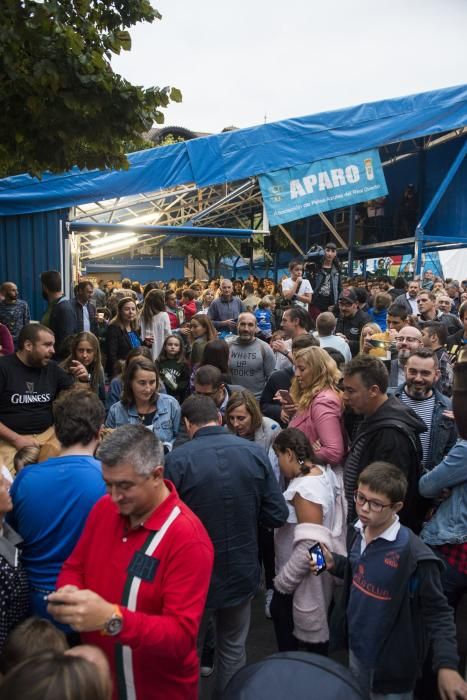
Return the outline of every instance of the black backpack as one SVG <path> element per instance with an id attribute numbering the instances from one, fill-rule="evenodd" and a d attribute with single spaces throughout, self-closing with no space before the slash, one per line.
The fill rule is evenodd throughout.
<path id="1" fill-rule="evenodd" d="M 361 690 L 357 681 L 344 666 L 326 657 L 306 652 L 287 652 L 272 655 L 261 661 L 244 667 L 232 678 L 222 696 L 222 700 L 366 700 L 370 697 Z"/>

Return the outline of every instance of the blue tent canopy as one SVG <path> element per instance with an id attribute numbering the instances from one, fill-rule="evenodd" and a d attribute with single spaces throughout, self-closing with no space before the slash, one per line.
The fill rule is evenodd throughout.
<path id="1" fill-rule="evenodd" d="M 235 181 L 266 172 L 420 137 L 444 132 L 467 125 L 467 84 L 419 94 L 361 105 L 200 138 L 174 145 L 137 152 L 129 155 L 130 168 L 126 171 L 82 171 L 75 169 L 60 175 L 45 174 L 40 181 L 25 174 L 0 180 L 0 215 L 13 215 L 53 210 L 94 201 L 170 188 L 192 182 L 201 187 Z"/>

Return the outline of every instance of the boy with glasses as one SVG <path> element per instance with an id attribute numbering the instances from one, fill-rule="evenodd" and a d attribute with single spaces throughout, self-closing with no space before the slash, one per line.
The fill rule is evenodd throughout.
<path id="1" fill-rule="evenodd" d="M 415 683 L 421 672 L 424 657 L 429 643 L 432 651 L 433 668 L 437 676 L 441 700 L 467 699 L 467 685 L 457 671 L 458 661 L 453 613 L 443 593 L 440 578 L 442 564 L 433 552 L 408 528 L 400 524 L 398 514 L 403 506 L 407 489 L 407 480 L 399 468 L 385 462 L 373 462 L 360 473 L 354 498 L 358 519 L 348 534 L 348 558 L 331 552 L 323 547 L 328 572 L 344 579 L 343 610 L 335 610 L 336 622 L 347 631 L 340 639 L 336 625 L 331 634 L 331 643 L 344 642 L 349 650 L 349 667 L 371 700 L 413 700 Z M 310 570 L 317 575 L 316 564 L 310 559 Z"/>

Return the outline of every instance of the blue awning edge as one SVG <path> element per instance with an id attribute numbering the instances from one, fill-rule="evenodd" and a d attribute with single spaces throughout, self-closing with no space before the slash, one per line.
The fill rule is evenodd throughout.
<path id="1" fill-rule="evenodd" d="M 15 215 L 66 208 L 90 202 L 165 189 L 193 182 L 200 187 L 236 181 L 271 171 L 411 139 L 444 132 L 467 125 L 467 84 L 403 97 L 389 99 L 204 137 L 181 143 L 132 153 L 128 157 L 130 165 L 128 171 L 81 171 L 76 168 L 67 173 L 56 175 L 46 173 L 40 181 L 25 174 L 0 180 L 0 215 Z"/>

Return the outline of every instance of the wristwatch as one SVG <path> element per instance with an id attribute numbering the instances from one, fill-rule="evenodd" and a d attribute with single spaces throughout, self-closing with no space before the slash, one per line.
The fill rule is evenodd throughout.
<path id="1" fill-rule="evenodd" d="M 114 636 L 118 635 L 121 631 L 123 626 L 123 616 L 121 611 L 118 605 L 114 605 L 114 611 L 109 619 L 105 623 L 101 634 L 108 636 Z"/>

